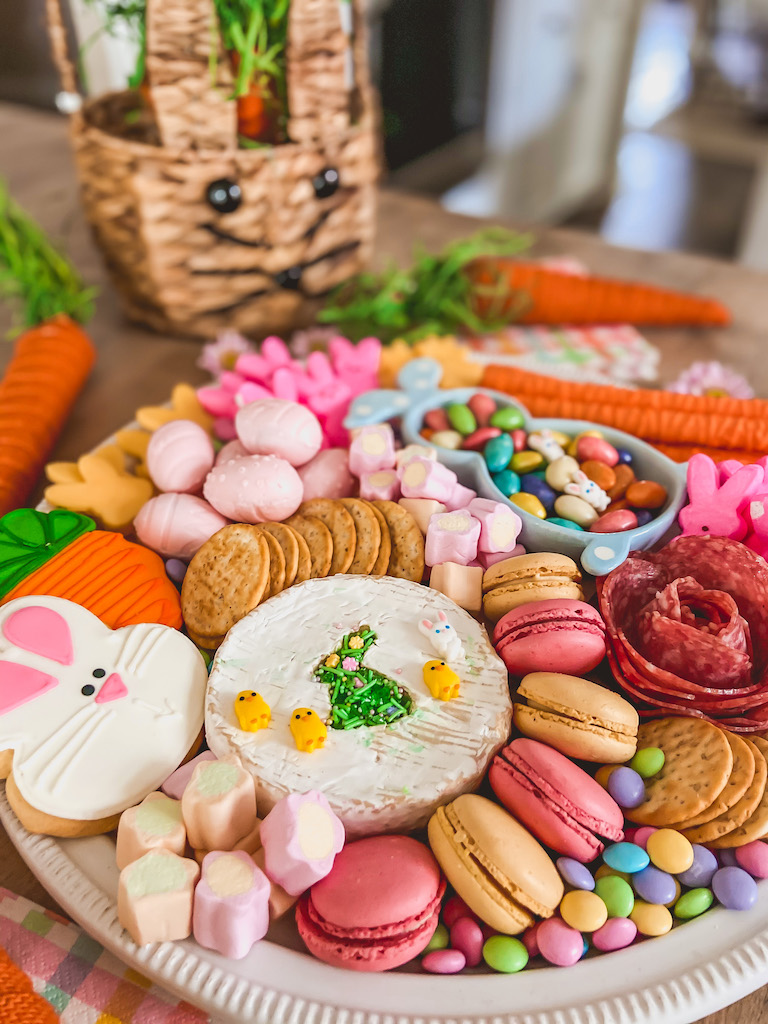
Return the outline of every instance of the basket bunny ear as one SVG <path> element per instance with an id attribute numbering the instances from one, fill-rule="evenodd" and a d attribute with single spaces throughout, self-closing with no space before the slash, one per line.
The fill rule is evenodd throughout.
<path id="1" fill-rule="evenodd" d="M 289 15 L 286 55 L 286 71 L 289 114 L 288 135 L 293 141 L 302 142 L 316 140 L 349 128 L 352 84 L 347 72 L 348 39 L 342 26 L 339 0 L 292 0 Z"/>
<path id="2" fill-rule="evenodd" d="M 718 491 L 719 483 L 719 474 L 717 466 L 711 458 L 705 454 L 697 453 L 689 460 L 687 472 L 687 491 L 691 502 L 709 499 Z"/>
<path id="3" fill-rule="evenodd" d="M 735 472 L 721 487 L 718 493 L 718 498 L 724 505 L 739 509 L 743 508 L 750 496 L 754 494 L 763 481 L 763 472 L 761 467 L 754 465 L 747 465 Z"/>
<path id="4" fill-rule="evenodd" d="M 232 99 L 233 83 L 228 61 L 221 44 L 213 0 L 147 0 L 146 21 L 147 45 L 146 66 L 149 89 L 162 145 L 178 149 L 229 149 L 237 146 L 237 109 Z"/>

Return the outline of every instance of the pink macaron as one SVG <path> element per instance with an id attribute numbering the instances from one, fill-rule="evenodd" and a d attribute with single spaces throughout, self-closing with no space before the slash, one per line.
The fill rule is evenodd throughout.
<path id="1" fill-rule="evenodd" d="M 545 845 L 557 852 L 585 863 L 593 860 L 605 849 L 599 835 L 614 842 L 623 841 L 623 812 L 611 796 L 589 775 L 564 755 L 540 742 L 526 738 L 512 740 L 494 759 L 489 772 L 489 780 L 494 791 L 504 805 Z"/>
<path id="2" fill-rule="evenodd" d="M 299 933 L 311 953 L 326 963 L 358 971 L 384 971 L 403 965 L 417 956 L 426 948 L 438 924 L 440 907 L 445 885 L 437 862 L 428 847 L 405 835 L 386 835 L 367 838 L 346 845 L 337 856 L 329 874 L 314 885 L 297 906 L 296 917 Z"/>
<path id="3" fill-rule="evenodd" d="M 512 609 L 501 618 L 494 629 L 493 644 L 512 675 L 521 676 L 538 671 L 547 671 L 579 676 L 591 671 L 600 663 L 606 652 L 605 625 L 599 612 L 586 602 L 566 599 L 553 599 L 527 603 Z"/>

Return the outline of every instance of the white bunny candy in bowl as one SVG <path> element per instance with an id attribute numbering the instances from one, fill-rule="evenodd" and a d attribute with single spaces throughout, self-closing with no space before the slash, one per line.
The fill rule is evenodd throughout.
<path id="1" fill-rule="evenodd" d="M 648 444 L 621 431 L 588 421 L 532 418 L 526 408 L 505 394 L 482 388 L 438 389 L 443 368 L 432 359 L 416 359 L 405 365 L 398 378 L 399 390 L 378 390 L 363 393 L 353 401 L 344 425 L 351 429 L 400 417 L 403 444 L 427 445 L 435 450 L 439 461 L 455 472 L 461 484 L 476 491 L 480 496 L 510 505 L 522 520 L 523 526 L 519 540 L 528 550 L 560 552 L 580 561 L 584 570 L 593 575 L 604 575 L 622 562 L 632 550 L 643 550 L 658 542 L 676 522 L 677 516 L 686 499 L 686 465 L 674 462 Z M 514 409 L 519 412 L 524 431 L 540 435 L 541 441 L 534 439 L 546 461 L 560 456 L 546 431 L 575 436 L 596 429 L 611 446 L 630 452 L 636 478 L 656 481 L 667 490 L 667 499 L 657 515 L 648 523 L 620 533 L 596 533 L 577 531 L 539 518 L 514 504 L 496 485 L 481 452 L 440 447 L 432 444 L 421 435 L 425 414 L 430 410 L 450 404 L 465 404 L 477 393 L 488 395 L 494 400 L 498 409 Z M 597 511 L 603 492 L 598 488 L 581 495 L 579 481 L 573 480 L 579 494 Z"/>

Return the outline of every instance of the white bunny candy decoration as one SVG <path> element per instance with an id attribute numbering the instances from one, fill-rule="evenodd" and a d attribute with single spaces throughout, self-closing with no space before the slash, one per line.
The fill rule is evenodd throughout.
<path id="1" fill-rule="evenodd" d="M 764 486 L 764 467 L 757 465 L 745 465 L 736 470 L 722 482 L 718 465 L 707 455 L 699 453 L 691 457 L 687 470 L 687 485 L 689 504 L 680 511 L 678 521 L 684 536 L 709 534 L 739 540 L 745 537 L 748 527 L 747 519 L 744 514 L 750 501 Z"/>
<path id="2" fill-rule="evenodd" d="M 16 790 L 20 799 L 10 801 L 23 823 L 29 808 L 58 819 L 89 823 L 95 833 L 99 822 L 135 804 L 160 785 L 192 749 L 203 725 L 207 670 L 196 646 L 176 629 L 156 624 L 138 624 L 112 631 L 87 609 L 61 598 L 36 596 L 17 599 L 0 608 L 0 751 L 12 751 L 10 798 Z"/>
<path id="3" fill-rule="evenodd" d="M 610 499 L 604 490 L 588 477 L 580 470 L 573 475 L 573 480 L 565 485 L 564 492 L 581 498 L 598 511 L 604 511 L 610 503 Z"/>
<path id="4" fill-rule="evenodd" d="M 547 429 L 529 434 L 527 440 L 527 447 L 543 455 L 548 463 L 564 456 L 565 452 L 561 445 L 557 442 L 551 430 Z"/>
<path id="5" fill-rule="evenodd" d="M 462 662 L 465 656 L 462 643 L 457 633 L 450 624 L 445 613 L 441 610 L 438 614 L 438 622 L 434 624 L 431 620 L 424 618 L 419 621 L 419 631 L 430 640 L 433 648 L 442 660 L 455 663 Z"/>

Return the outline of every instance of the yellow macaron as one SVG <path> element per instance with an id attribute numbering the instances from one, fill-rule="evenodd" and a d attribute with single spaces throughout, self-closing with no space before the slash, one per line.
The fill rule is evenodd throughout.
<path id="1" fill-rule="evenodd" d="M 485 572 L 483 579 L 483 603 L 485 615 L 495 623 L 510 610 L 528 602 L 553 599 L 584 600 L 584 594 L 580 585 L 581 575 L 579 568 L 571 558 L 561 554 L 544 552 L 514 556 L 496 563 Z"/>

